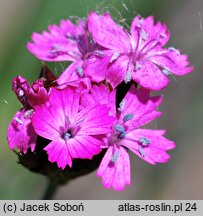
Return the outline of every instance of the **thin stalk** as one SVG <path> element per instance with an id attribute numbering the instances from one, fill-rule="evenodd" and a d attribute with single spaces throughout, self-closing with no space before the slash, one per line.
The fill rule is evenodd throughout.
<path id="1" fill-rule="evenodd" d="M 49 182 L 42 198 L 42 200 L 51 200 L 54 196 L 58 188 L 58 185 L 57 184 L 52 182 L 53 181 L 49 181 Z"/>

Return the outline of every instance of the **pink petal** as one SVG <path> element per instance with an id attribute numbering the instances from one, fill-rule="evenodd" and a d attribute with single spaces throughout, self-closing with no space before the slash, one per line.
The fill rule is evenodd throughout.
<path id="1" fill-rule="evenodd" d="M 57 111 L 54 107 L 50 106 L 47 105 L 49 104 L 44 104 L 35 107 L 35 112 L 33 115 L 32 121 L 35 132 L 39 135 L 47 139 L 52 140 L 58 138 L 61 133 L 61 127 L 65 126 L 65 117 L 63 113 L 64 112 L 58 109 Z"/>
<path id="2" fill-rule="evenodd" d="M 88 24 L 88 28 L 93 37 L 93 38 L 97 43 L 106 48 L 111 49 L 115 51 L 119 51 L 124 52 L 130 51 L 131 48 L 130 37 L 127 32 L 126 32 L 117 24 L 116 24 L 108 13 L 102 14 L 104 15 L 99 15 L 94 12 L 93 12 L 89 14 L 87 24 Z"/>
<path id="3" fill-rule="evenodd" d="M 114 153 L 114 146 L 109 146 L 106 153 L 105 154 L 101 162 L 97 172 L 97 176 L 100 177 L 105 173 L 106 169 L 107 169 L 110 162 Z M 111 178 L 111 176 L 108 177 Z"/>
<path id="4" fill-rule="evenodd" d="M 131 32 L 132 42 L 132 47 L 135 49 L 133 50 L 137 50 L 141 38 L 140 37 L 140 26 L 141 28 L 140 17 L 138 16 L 136 16 L 133 21 L 131 25 L 130 34 Z"/>
<path id="5" fill-rule="evenodd" d="M 139 84 L 143 87 L 147 89 L 157 91 L 162 89 L 165 87 L 166 87 L 170 80 L 166 77 L 156 65 L 149 61 L 142 61 L 144 62 L 139 62 L 140 67 L 141 68 L 133 72 L 133 80 Z"/>
<path id="6" fill-rule="evenodd" d="M 41 79 L 37 79 L 39 80 L 36 80 L 28 91 L 25 91 L 25 95 L 28 102 L 31 107 L 32 107 L 45 103 L 48 99 L 48 93 L 44 86 L 44 84 L 42 80 Z"/>
<path id="7" fill-rule="evenodd" d="M 85 70 L 85 74 L 87 77 L 91 77 L 92 81 L 98 83 L 102 81 L 106 78 L 106 72 L 108 63 L 109 63 L 107 58 L 97 57 L 93 56 L 86 60 L 84 64 Z"/>
<path id="8" fill-rule="evenodd" d="M 143 44 L 143 45 L 138 48 L 140 48 L 139 53 L 140 51 L 140 55 L 144 56 L 145 59 L 149 59 L 146 57 L 153 52 L 155 53 L 155 55 L 159 53 L 160 51 L 160 46 L 158 41 L 154 40 L 149 40 L 148 42 Z"/>
<path id="9" fill-rule="evenodd" d="M 93 137 L 89 136 L 80 136 L 76 135 L 75 137 L 67 141 L 68 148 L 72 158 L 79 158 L 88 159 L 92 159 L 93 156 L 101 152 L 101 148 L 100 147 L 102 144 L 103 143 L 99 140 Z"/>
<path id="10" fill-rule="evenodd" d="M 116 102 L 116 90 L 112 90 L 111 93 L 103 83 L 102 85 L 98 86 L 94 85 L 92 88 L 92 94 L 93 98 L 99 102 L 101 104 L 105 104 L 111 108 L 111 112 L 115 115 L 116 111 L 116 106 L 115 108 Z"/>
<path id="11" fill-rule="evenodd" d="M 69 40 L 74 40 L 78 35 L 78 27 L 71 22 L 71 21 L 67 19 L 68 20 L 61 20 L 60 25 L 61 26 L 53 25 L 49 25 L 48 28 L 50 32 L 50 33 L 63 36 L 67 38 L 69 38 Z"/>
<path id="12" fill-rule="evenodd" d="M 94 105 L 100 103 L 97 99 L 96 101 L 92 94 L 88 93 L 84 93 L 81 98 L 81 110 L 91 105 Z"/>
<path id="13" fill-rule="evenodd" d="M 49 101 L 51 104 L 50 110 L 54 112 L 52 113 L 60 113 L 59 116 L 60 117 L 62 118 L 67 117 L 69 118 L 70 122 L 75 122 L 76 117 L 78 112 L 79 106 L 80 95 L 79 93 L 75 93 L 73 90 L 68 87 L 62 90 L 58 90 L 54 88 L 51 88 L 50 96 Z"/>
<path id="14" fill-rule="evenodd" d="M 91 87 L 91 81 L 92 81 L 89 77 L 81 76 L 78 74 L 78 70 L 83 70 L 83 63 L 82 61 L 79 61 L 72 63 L 60 76 L 57 80 L 58 86 L 55 88 L 59 89 L 63 89 L 67 87 L 71 87 L 74 91 L 79 93 L 87 91 L 90 91 Z"/>
<path id="15" fill-rule="evenodd" d="M 110 92 L 104 84 L 99 85 L 101 86 L 93 85 L 91 90 L 91 94 L 86 93 L 85 95 L 84 93 L 81 99 L 81 103 L 83 107 L 87 107 L 87 106 L 96 104 L 98 103 L 104 105 L 102 104 L 106 104 L 109 108 L 111 108 L 110 112 L 114 117 L 116 113 L 116 106 L 115 108 L 116 102 L 115 103 L 116 95 L 116 90 L 114 90 Z"/>
<path id="16" fill-rule="evenodd" d="M 90 106 L 86 108 L 79 112 L 77 118 L 76 122 L 81 122 L 81 127 L 79 133 L 78 131 L 78 135 L 94 135 L 105 134 L 112 131 L 111 126 L 115 119 L 114 117 L 110 116 L 109 115 L 110 107 L 109 109 L 106 105 L 102 105 L 96 104 L 97 105 Z"/>
<path id="17" fill-rule="evenodd" d="M 84 62 L 80 61 L 77 61 L 69 65 L 65 71 L 61 74 L 57 80 L 57 82 L 60 88 L 64 88 L 68 86 L 78 86 L 78 82 L 80 81 L 80 77 L 81 78 L 77 72 L 78 68 L 82 68 L 82 63 Z"/>
<path id="18" fill-rule="evenodd" d="M 175 146 L 174 142 L 169 140 L 162 136 L 165 132 L 164 130 L 156 130 L 136 129 L 138 130 L 133 130 L 127 133 L 127 134 L 124 140 L 121 140 L 120 145 L 124 146 L 128 148 L 132 151 L 139 157 L 147 162 L 151 164 L 162 163 L 167 163 L 170 157 L 166 152 L 168 150 L 175 148 Z M 140 140 L 144 138 L 148 140 L 150 144 L 143 145 Z"/>
<path id="19" fill-rule="evenodd" d="M 179 54 L 178 52 L 180 51 L 176 50 L 178 51 L 169 51 L 166 53 L 162 55 L 155 55 L 150 57 L 150 60 L 156 64 L 157 65 L 171 72 L 176 75 L 182 76 L 192 71 L 193 69 L 193 67 L 189 67 L 188 56 L 183 54 Z"/>
<path id="20" fill-rule="evenodd" d="M 130 63 L 129 57 L 127 55 L 123 55 L 119 57 L 118 58 L 116 61 L 109 65 L 108 69 L 106 73 L 106 78 L 107 82 L 109 82 L 113 88 L 117 88 L 115 87 L 120 84 L 123 80 L 125 80 L 126 73 L 128 72 L 128 68 L 130 71 L 129 65 L 129 61 Z"/>
<path id="21" fill-rule="evenodd" d="M 124 99 L 125 105 L 123 111 L 120 116 L 121 121 L 127 114 L 133 114 L 133 116 L 132 120 L 126 122 L 125 124 L 128 125 L 133 128 L 137 128 L 146 124 L 150 122 L 162 114 L 156 110 L 161 103 L 162 102 L 162 98 L 163 97 L 159 96 L 150 97 L 150 91 L 143 88 L 138 89 L 137 90 L 133 84 L 130 89 L 126 95 Z"/>
<path id="22" fill-rule="evenodd" d="M 97 176 L 102 178 L 102 182 L 104 187 L 109 188 L 113 187 L 112 188 L 119 191 L 124 190 L 126 185 L 130 185 L 131 181 L 130 170 L 130 163 L 129 156 L 126 150 L 122 147 L 110 146 L 107 151 L 101 163 L 97 172 Z M 118 153 L 117 159 L 113 162 L 112 163 L 112 158 L 113 156 L 117 151 Z"/>
<path id="23" fill-rule="evenodd" d="M 78 81 L 78 86 L 74 86 L 74 88 L 73 88 L 76 93 L 82 94 L 86 92 L 89 92 L 91 89 L 92 84 L 92 80 L 90 78 L 86 77 L 82 78 Z"/>
<path id="24" fill-rule="evenodd" d="M 25 154 L 30 147 L 32 151 L 34 151 L 36 143 L 37 136 L 32 125 L 31 118 L 32 113 L 31 112 L 29 116 L 28 110 L 24 109 L 21 109 L 15 114 L 8 127 L 7 135 L 8 143 L 9 147 L 13 150 L 15 148 L 17 148 Z"/>
<path id="25" fill-rule="evenodd" d="M 50 25 L 48 28 L 49 32 L 45 31 L 41 34 L 35 33 L 32 34 L 32 37 L 33 43 L 29 42 L 27 45 L 28 50 L 38 58 L 45 61 L 65 61 L 69 60 L 73 61 L 77 58 L 80 53 L 77 47 L 77 37 L 79 33 L 78 31 L 78 27 L 71 23 L 71 21 L 67 20 L 62 20 L 60 24 L 60 26 L 54 25 Z"/>
<path id="26" fill-rule="evenodd" d="M 57 162 L 57 166 L 60 168 L 65 169 L 66 165 L 69 165 L 69 167 L 72 167 L 72 158 L 70 154 L 68 146 L 64 140 L 60 138 L 58 138 L 47 145 L 47 146 L 43 149 L 47 151 L 48 156 L 48 160 L 51 162 Z"/>
<path id="27" fill-rule="evenodd" d="M 130 138 L 134 137 L 133 138 L 133 140 L 140 141 L 138 140 L 142 137 L 146 137 L 152 142 L 149 145 L 161 150 L 170 150 L 174 148 L 175 148 L 175 146 L 174 142 L 169 140 L 162 135 L 164 135 L 166 131 L 164 130 L 159 130 L 141 129 L 137 129 L 132 132 L 131 132 L 126 136 Z"/>
<path id="28" fill-rule="evenodd" d="M 45 61 L 74 61 L 77 56 L 76 55 L 72 55 L 73 51 L 76 53 L 80 53 L 76 49 L 73 45 L 68 45 L 67 40 L 65 39 L 61 40 L 47 41 L 46 40 L 39 43 L 34 43 L 28 42 L 27 45 L 27 49 L 39 59 Z M 72 52 L 69 51 L 71 50 Z M 58 48 L 58 52 L 57 50 Z"/>
<path id="29" fill-rule="evenodd" d="M 152 16 L 150 16 L 146 18 L 141 18 L 140 16 L 136 16 L 132 23 L 131 28 L 131 33 L 133 38 L 135 42 L 139 40 L 138 39 L 137 32 L 138 32 L 142 39 L 143 36 L 143 41 L 140 43 L 143 43 L 142 45 L 140 44 L 140 46 L 144 47 L 144 44 L 151 40 L 155 40 L 158 41 L 161 46 L 163 46 L 168 42 L 170 35 L 170 33 L 167 28 L 166 25 L 159 22 L 155 25 L 154 22 L 154 17 Z"/>
<path id="30" fill-rule="evenodd" d="M 150 147 L 152 148 L 148 148 L 145 150 L 145 154 L 149 156 L 147 157 L 150 157 L 154 162 L 151 164 L 162 163 L 167 163 L 170 158 L 170 154 L 169 156 L 165 151 L 158 149 L 154 147 Z M 150 163 L 147 158 L 142 159 L 145 160 L 145 161 Z M 141 158 L 140 154 L 139 157 Z"/>
<path id="31" fill-rule="evenodd" d="M 66 129 L 67 124 L 74 123 L 76 118 L 79 106 L 79 96 L 76 92 L 75 94 L 72 89 L 67 88 L 63 90 L 57 90 L 51 87 L 49 101 L 45 104 L 40 105 L 35 107 L 35 112 L 33 116 L 33 125 L 35 130 L 37 134 L 43 137 L 48 139 L 53 140 L 60 136 L 63 131 L 62 131 L 65 127 Z"/>

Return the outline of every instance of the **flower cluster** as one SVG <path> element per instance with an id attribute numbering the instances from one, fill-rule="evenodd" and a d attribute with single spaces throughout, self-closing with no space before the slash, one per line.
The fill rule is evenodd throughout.
<path id="1" fill-rule="evenodd" d="M 165 130 L 142 129 L 142 127 L 161 115 L 158 108 L 162 101 L 162 96 L 151 96 L 151 92 L 163 89 L 169 82 L 169 76 L 172 74 L 181 76 L 191 72 L 193 68 L 189 66 L 188 57 L 179 50 L 172 47 L 165 47 L 170 35 L 166 25 L 159 22 L 155 24 L 152 16 L 145 18 L 136 15 L 133 21 L 129 32 L 114 21 L 108 13 L 100 15 L 95 12 L 88 14 L 87 20 L 80 19 L 76 25 L 69 20 L 62 20 L 59 26 L 51 25 L 41 34 L 33 33 L 31 42 L 27 44 L 27 49 L 40 60 L 54 62 L 67 61 L 72 62 L 57 79 L 38 79 L 31 87 L 23 77 L 19 76 L 13 79 L 13 89 L 23 107 L 15 114 L 8 128 L 8 144 L 11 149 L 17 148 L 22 154 L 27 154 L 28 150 L 35 152 L 37 138 L 41 137 L 49 141 L 44 148 L 50 162 L 57 164 L 58 168 L 64 169 L 71 168 L 75 159 L 91 159 L 102 151 L 106 151 L 97 170 L 97 176 L 101 178 L 104 186 L 116 190 L 122 190 L 131 183 L 129 150 L 145 161 L 151 164 L 166 163 L 170 157 L 166 151 L 175 148 L 175 143 L 164 137 Z"/>

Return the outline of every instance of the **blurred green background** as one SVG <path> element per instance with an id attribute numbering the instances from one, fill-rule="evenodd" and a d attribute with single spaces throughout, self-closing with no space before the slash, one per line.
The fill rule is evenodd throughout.
<path id="1" fill-rule="evenodd" d="M 176 142 L 177 148 L 169 152 L 172 157 L 169 163 L 152 166 L 139 159 L 131 153 L 132 186 L 121 192 L 116 192 L 104 189 L 99 178 L 95 177 L 95 172 L 75 180 L 59 189 L 55 197 L 57 199 L 203 199 L 203 86 L 203 32 L 202 28 L 203 16 L 203 0 L 127 0 L 123 1 L 75 0 L 44 1 L 38 0 L 0 0 L 0 123 L 0 199 L 40 199 L 48 180 L 43 176 L 32 173 L 17 164 L 17 156 L 7 147 L 6 132 L 9 122 L 14 114 L 21 106 L 11 89 L 11 79 L 20 74 L 32 82 L 37 78 L 41 65 L 39 61 L 26 50 L 26 44 L 29 40 L 32 32 L 41 32 L 46 29 L 49 24 L 59 23 L 61 19 L 66 19 L 71 16 L 84 17 L 92 10 L 97 10 L 101 12 L 108 10 L 117 21 L 125 19 L 129 26 L 134 16 L 139 14 L 143 16 L 154 15 L 156 19 L 166 23 L 171 33 L 171 38 L 168 46 L 173 46 L 178 48 L 189 55 L 190 61 L 195 67 L 194 72 L 184 77 L 175 78 L 163 92 L 165 97 L 161 109 L 164 113 L 151 127 L 168 130 L 166 136 Z M 48 65 L 58 74 L 63 65 L 54 63 Z"/>

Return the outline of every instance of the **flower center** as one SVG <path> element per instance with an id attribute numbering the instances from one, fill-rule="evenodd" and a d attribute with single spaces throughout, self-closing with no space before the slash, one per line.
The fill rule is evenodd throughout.
<path id="1" fill-rule="evenodd" d="M 66 141 L 72 138 L 73 138 L 71 130 L 67 130 L 69 131 L 63 133 L 62 136 L 62 138 Z"/>
<path id="2" fill-rule="evenodd" d="M 121 139 L 125 138 L 126 134 L 125 129 L 122 125 L 117 124 L 114 129 L 116 129 L 114 130 L 118 133 L 117 138 Z"/>

